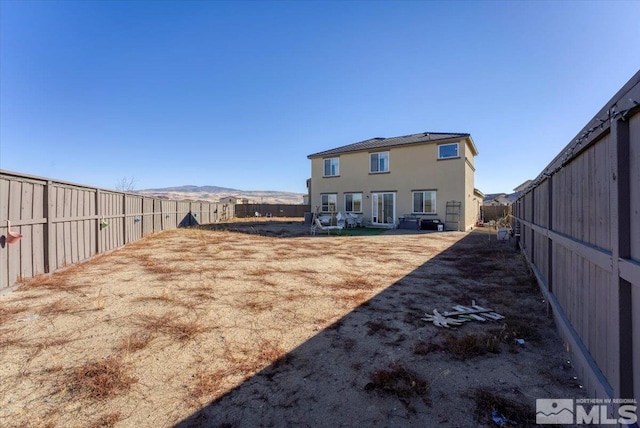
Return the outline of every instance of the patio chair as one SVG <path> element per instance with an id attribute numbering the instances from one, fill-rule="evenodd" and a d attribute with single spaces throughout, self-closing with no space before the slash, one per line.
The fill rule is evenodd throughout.
<path id="1" fill-rule="evenodd" d="M 331 230 L 339 230 L 339 234 L 343 228 L 344 227 L 340 225 L 334 226 L 324 226 L 317 217 L 313 223 L 311 227 L 311 235 L 315 236 L 317 229 L 319 229 L 323 231 L 327 231 L 327 234 L 330 235 Z"/>
<path id="2" fill-rule="evenodd" d="M 357 217 L 351 214 L 347 214 L 346 219 L 346 227 L 349 228 L 355 228 L 357 225 Z"/>

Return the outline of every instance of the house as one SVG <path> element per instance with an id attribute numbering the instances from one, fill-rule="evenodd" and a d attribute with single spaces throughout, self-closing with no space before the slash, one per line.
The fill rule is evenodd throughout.
<path id="1" fill-rule="evenodd" d="M 227 197 L 221 198 L 219 202 L 225 204 L 234 204 L 234 205 L 238 203 L 238 198 L 237 198 L 233 196 L 229 196 Z"/>
<path id="2" fill-rule="evenodd" d="M 311 180 L 308 186 L 311 209 L 320 213 L 347 212 L 362 215 L 367 223 L 375 227 L 395 227 L 401 219 L 410 216 L 425 219 L 438 219 L 446 224 L 447 229 L 468 230 L 474 226 L 479 216 L 479 209 L 482 193 L 474 189 L 474 158 L 479 153 L 469 133 L 421 133 L 397 137 L 371 139 L 309 155 L 311 162 Z"/>
<path id="3" fill-rule="evenodd" d="M 501 193 L 497 194 L 489 194 L 484 197 L 483 205 L 488 206 L 507 206 L 512 204 L 512 201 L 509 196 L 505 193 Z"/>

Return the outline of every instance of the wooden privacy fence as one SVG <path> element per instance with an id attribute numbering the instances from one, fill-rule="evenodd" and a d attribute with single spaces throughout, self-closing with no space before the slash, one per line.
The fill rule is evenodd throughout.
<path id="1" fill-rule="evenodd" d="M 482 219 L 486 222 L 495 221 L 502 218 L 507 218 L 511 215 L 512 211 L 512 205 L 501 206 L 484 205 L 480 207 L 481 211 Z"/>
<path id="2" fill-rule="evenodd" d="M 239 204 L 235 206 L 235 216 L 239 218 L 244 217 L 254 217 L 256 212 L 265 217 L 269 212 L 274 217 L 304 217 L 304 213 L 310 211 L 310 205 L 282 204 Z"/>
<path id="3" fill-rule="evenodd" d="M 640 86 L 639 71 L 585 127 L 577 136 L 548 166 L 514 204 L 513 214 L 516 228 L 520 230 L 520 244 L 535 273 L 553 311 L 555 319 L 586 389 L 593 398 L 623 398 L 640 400 Z M 617 411 L 610 405 L 610 416 L 617 418 Z"/>
<path id="4" fill-rule="evenodd" d="M 193 225 L 212 223 L 232 218 L 234 214 L 233 205 L 223 204 L 155 199 L 134 194 L 100 189 L 0 170 L 0 293 L 12 288 L 21 279 L 26 279 L 39 274 L 54 272 L 59 269 L 122 246 L 155 232 Z M 11 221 L 11 230 L 24 235 L 17 243 L 7 244 L 7 220 Z"/>

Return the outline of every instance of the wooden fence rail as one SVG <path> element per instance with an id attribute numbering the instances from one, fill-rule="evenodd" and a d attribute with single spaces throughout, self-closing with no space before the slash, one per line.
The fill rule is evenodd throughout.
<path id="1" fill-rule="evenodd" d="M 107 190 L 0 170 L 0 294 L 13 288 L 19 280 L 29 278 L 39 274 L 50 273 L 99 254 L 113 250 L 155 232 L 193 225 L 212 223 L 232 218 L 234 214 L 234 206 L 229 204 L 164 200 L 128 193 Z M 21 233 L 24 237 L 12 245 L 6 242 L 8 219 L 11 223 L 11 231 Z"/>
<path id="2" fill-rule="evenodd" d="M 640 75 L 640 70 L 596 115 L 558 156 L 548 166 L 513 205 L 514 228 L 520 231 L 520 245 L 534 272 L 552 310 L 559 329 L 587 391 L 594 398 L 623 398 L 640 400 Z M 613 404 L 609 409 L 610 417 L 619 417 Z"/>

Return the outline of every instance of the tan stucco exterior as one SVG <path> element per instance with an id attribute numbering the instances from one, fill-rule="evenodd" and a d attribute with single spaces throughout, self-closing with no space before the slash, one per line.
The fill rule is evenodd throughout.
<path id="1" fill-rule="evenodd" d="M 447 201 L 461 201 L 461 210 L 458 230 L 468 230 L 474 226 L 478 215 L 478 197 L 474 192 L 474 158 L 476 150 L 471 137 L 450 141 L 441 141 L 339 154 L 334 156 L 324 156 L 310 157 L 311 161 L 310 205 L 313 211 L 321 206 L 321 194 L 337 194 L 337 212 L 345 212 L 345 193 L 362 192 L 362 214 L 368 222 L 374 217 L 372 202 L 374 193 L 393 193 L 395 201 L 394 224 L 398 224 L 398 218 L 413 213 L 413 191 L 436 191 L 436 214 L 414 214 L 424 218 L 437 218 L 444 222 L 447 221 Z M 370 173 L 370 153 L 389 151 L 389 172 L 377 173 Z M 458 158 L 438 160 L 438 145 L 458 142 Z M 339 158 L 339 176 L 324 177 L 324 158 Z"/>

